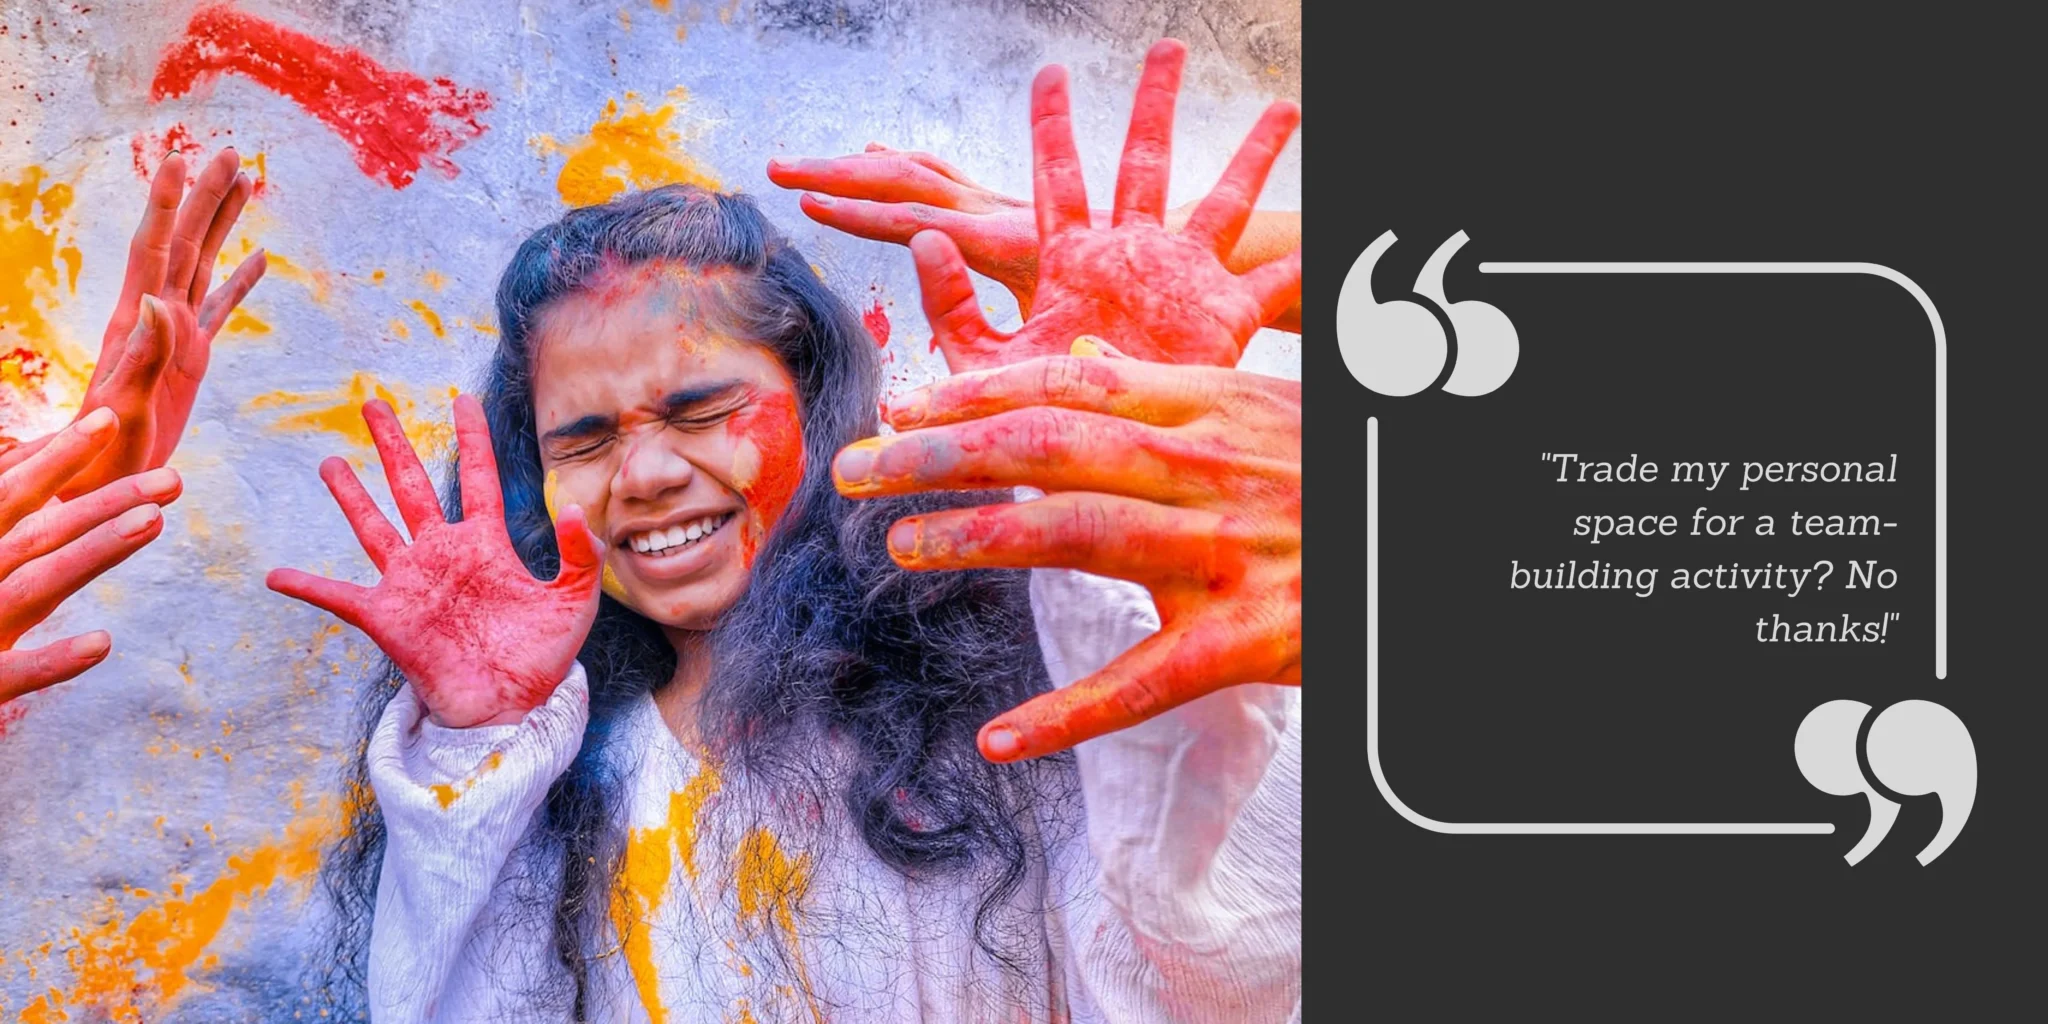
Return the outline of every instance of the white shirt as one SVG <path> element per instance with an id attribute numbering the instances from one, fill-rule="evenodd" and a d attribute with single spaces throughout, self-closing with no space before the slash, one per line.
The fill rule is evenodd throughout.
<path id="1" fill-rule="evenodd" d="M 1011 896 L 1003 937 L 1025 953 L 1021 971 L 1008 971 L 977 951 L 973 926 L 980 883 L 943 877 L 910 879 L 873 856 L 833 795 L 766 791 L 701 764 L 668 731 L 650 695 L 629 712 L 606 746 L 617 752 L 630 829 L 622 881 L 608 908 L 613 930 L 593 957 L 591 1020 L 659 1023 L 803 1021 L 870 1022 L 1280 1022 L 1300 1019 L 1300 689 L 1248 684 L 1228 688 L 1076 749 L 1081 802 L 1066 830 L 1042 815 L 1026 832 L 1044 846 L 1044 863 Z M 588 688 L 579 663 L 547 702 L 516 725 L 454 730 L 433 725 L 409 687 L 400 688 L 370 741 L 371 779 L 388 831 L 372 936 L 369 987 L 375 1021 L 570 1021 L 567 978 L 549 938 L 560 869 L 514 854 L 553 782 L 578 755 L 588 714 Z M 1033 570 L 1030 593 L 1045 663 L 1055 687 L 1091 674 L 1158 628 L 1157 613 L 1143 588 L 1074 571 Z"/>

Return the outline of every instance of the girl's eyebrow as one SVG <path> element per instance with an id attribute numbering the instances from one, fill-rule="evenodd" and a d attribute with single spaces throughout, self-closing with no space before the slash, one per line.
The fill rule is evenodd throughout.
<path id="1" fill-rule="evenodd" d="M 736 378 L 696 385 L 674 391 L 665 396 L 660 403 L 665 414 L 673 415 L 695 406 L 728 396 L 746 385 L 746 380 Z"/>
<path id="2" fill-rule="evenodd" d="M 745 380 L 735 378 L 695 385 L 673 391 L 663 397 L 659 404 L 664 415 L 672 416 L 699 405 L 725 397 L 747 385 Z M 617 426 L 617 417 L 598 414 L 589 414 L 546 432 L 540 439 L 543 444 L 613 432 Z"/>

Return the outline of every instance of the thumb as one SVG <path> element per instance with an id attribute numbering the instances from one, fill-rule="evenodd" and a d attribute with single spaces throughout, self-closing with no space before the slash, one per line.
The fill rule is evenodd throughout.
<path id="1" fill-rule="evenodd" d="M 552 585 L 584 593 L 596 590 L 602 568 L 602 543 L 590 529 L 583 509 L 578 504 L 569 504 L 563 508 L 555 521 L 556 542 L 560 553 L 560 569 Z"/>

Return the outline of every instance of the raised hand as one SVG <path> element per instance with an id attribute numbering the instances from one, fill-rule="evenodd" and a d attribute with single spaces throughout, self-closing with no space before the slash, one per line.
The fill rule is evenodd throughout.
<path id="1" fill-rule="evenodd" d="M 14 649 L 20 638 L 49 616 L 64 599 L 160 535 L 163 520 L 158 507 L 176 499 L 182 489 L 179 476 L 166 467 L 116 481 L 70 501 L 54 502 L 51 498 L 116 442 L 120 425 L 114 411 L 101 408 L 47 438 L 39 448 L 0 474 L 0 702 L 73 678 L 102 661 L 111 650 L 111 636 L 101 629 L 29 650 Z"/>
<path id="2" fill-rule="evenodd" d="M 866 239 L 904 244 L 922 230 L 940 229 L 958 244 L 968 266 L 1006 286 L 1027 316 L 1032 307 L 1038 271 L 1038 237 L 1031 203 L 982 188 L 946 162 L 930 154 L 897 150 L 872 142 L 862 154 L 829 159 L 771 160 L 767 175 L 776 185 L 809 191 L 799 200 L 801 210 L 817 222 Z"/>
<path id="3" fill-rule="evenodd" d="M 892 525 L 887 544 L 897 563 L 909 569 L 1067 568 L 1133 581 L 1150 590 L 1163 628 L 1091 676 L 1026 703 L 985 725 L 979 740 L 984 756 L 999 762 L 1041 756 L 1131 725 L 1226 686 L 1250 682 L 1300 684 L 1300 431 L 1300 383 L 1221 368 L 1165 365 L 1135 359 L 1059 356 L 945 378 L 889 402 L 883 417 L 898 433 L 855 443 L 834 460 L 835 479 L 841 494 L 856 497 L 1025 485 L 1051 493 L 1034 501 L 912 516 Z M 1077 354 L 1097 349 L 1084 340 L 1072 346 Z"/>
<path id="4" fill-rule="evenodd" d="M 473 396 L 458 396 L 454 408 L 463 519 L 447 523 L 429 479 L 390 406 L 377 400 L 362 408 L 397 505 L 412 537 L 410 544 L 385 517 L 344 459 L 325 459 L 320 473 L 382 578 L 374 587 L 363 587 L 290 569 L 272 570 L 265 583 L 273 590 L 324 609 L 366 633 L 399 666 L 435 723 L 454 728 L 513 723 L 547 700 L 567 673 L 596 616 L 601 566 L 600 548 L 579 505 L 567 505 L 555 521 L 562 568 L 551 582 L 535 579 L 518 557 L 507 531 L 497 469 L 484 412 Z"/>
<path id="5" fill-rule="evenodd" d="M 1170 166 L 1173 112 L 1186 50 L 1177 40 L 1163 40 L 1148 53 L 1123 153 L 1110 223 L 1101 227 L 1092 217 L 1071 130 L 1066 72 L 1056 65 L 1042 70 L 1033 83 L 1034 202 L 1040 263 L 1029 317 L 1014 335 L 994 330 L 982 315 L 960 247 L 942 230 L 922 231 L 909 240 L 923 288 L 924 309 L 951 370 L 959 372 L 1065 353 L 1078 335 L 1097 335 L 1131 356 L 1154 361 L 1234 367 L 1254 332 L 1295 305 L 1300 291 L 1300 250 L 1238 275 L 1225 262 L 1239 241 L 1271 166 L 1301 117 L 1297 105 L 1277 101 L 1263 114 L 1219 181 L 1178 232 L 1169 231 L 1164 220 Z"/>
<path id="6" fill-rule="evenodd" d="M 241 172 L 238 154 L 231 148 L 218 153 L 201 172 L 190 195 L 185 195 L 186 173 L 182 155 L 168 155 L 152 181 L 143 219 L 132 239 L 122 290 L 103 337 L 102 346 L 80 413 L 104 407 L 116 411 L 120 425 L 117 440 L 58 493 L 66 500 L 96 489 L 124 476 L 164 465 L 173 453 L 187 422 L 209 361 L 212 339 L 266 269 L 265 253 L 257 251 L 242 262 L 221 290 L 211 290 L 212 268 L 222 245 L 253 191 L 253 180 Z M 9 454 L 17 459 L 28 453 L 18 450 Z"/>

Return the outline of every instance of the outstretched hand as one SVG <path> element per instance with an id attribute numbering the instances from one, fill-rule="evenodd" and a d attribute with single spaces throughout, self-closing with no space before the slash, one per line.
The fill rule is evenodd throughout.
<path id="1" fill-rule="evenodd" d="M 833 463 L 840 493 L 859 498 L 929 491 L 1029 485 L 1049 493 L 1038 500 L 913 516 L 894 523 L 886 540 L 893 558 L 907 569 L 1068 568 L 1136 582 L 1150 590 L 1163 628 L 1092 675 L 1003 714 L 982 728 L 980 750 L 994 762 L 1041 756 L 1132 725 L 1226 686 L 1252 682 L 1300 684 L 1301 586 L 1301 424 L 1300 383 L 1215 367 L 1174 366 L 1118 357 L 1112 348 L 1105 357 L 1059 356 L 946 378 L 888 402 L 883 417 L 898 433 L 849 445 Z M 1085 339 L 1071 346 L 1077 354 L 1101 350 Z"/>
<path id="2" fill-rule="evenodd" d="M 1173 112 L 1187 49 L 1176 40 L 1164 40 L 1148 52 L 1122 158 L 1109 225 L 1097 225 L 1091 215 L 1071 127 L 1066 70 L 1056 65 L 1042 70 L 1032 84 L 1034 200 L 1040 261 L 1031 313 L 1015 334 L 993 330 L 981 312 L 961 249 L 943 230 L 923 230 L 910 240 L 936 342 L 954 373 L 1064 354 L 1077 336 L 1096 335 L 1130 356 L 1153 361 L 1234 367 L 1253 334 L 1296 302 L 1301 286 L 1300 250 L 1238 275 L 1225 263 L 1246 227 L 1264 180 L 1301 116 L 1296 104 L 1278 100 L 1264 112 L 1219 181 L 1178 232 L 1169 231 L 1164 220 L 1170 167 Z"/>
<path id="3" fill-rule="evenodd" d="M 211 341 L 268 266 L 261 250 L 245 259 L 220 290 L 211 289 L 212 269 L 221 247 L 253 192 L 254 181 L 240 171 L 239 157 L 231 147 L 220 152 L 205 166 L 188 196 L 184 158 L 174 152 L 163 161 L 152 181 L 144 215 L 131 242 L 124 281 L 79 412 L 82 416 L 102 407 L 113 410 L 119 418 L 118 435 L 94 462 L 65 483 L 57 496 L 67 500 L 101 488 L 124 476 L 165 465 L 173 453 L 188 420 L 210 358 Z M 50 441 L 46 436 L 0 454 L 0 471 L 16 464 Z"/>
<path id="4" fill-rule="evenodd" d="M 16 650 L 14 645 L 76 591 L 160 535 L 164 521 L 158 507 L 176 499 L 182 488 L 177 472 L 165 467 L 115 481 L 67 502 L 52 498 L 115 443 L 120 425 L 114 411 L 101 408 L 49 437 L 41 447 L 0 474 L 0 702 L 73 678 L 102 661 L 111 650 L 112 636 L 102 630 L 62 639 L 31 650 Z"/>
<path id="5" fill-rule="evenodd" d="M 588 528 L 582 508 L 569 504 L 555 521 L 562 566 L 553 581 L 537 580 L 520 560 L 507 530 L 497 468 L 484 412 L 474 397 L 458 396 L 454 409 L 463 518 L 448 523 L 427 475 L 388 403 L 368 402 L 363 409 L 395 501 L 412 537 L 410 544 L 382 513 L 346 461 L 331 457 L 321 464 L 321 475 L 382 578 L 369 588 L 289 569 L 272 570 L 265 583 L 272 590 L 322 608 L 366 633 L 399 667 L 436 723 L 454 728 L 512 723 L 547 700 L 567 674 L 594 620 L 598 603 L 602 545 Z"/>

